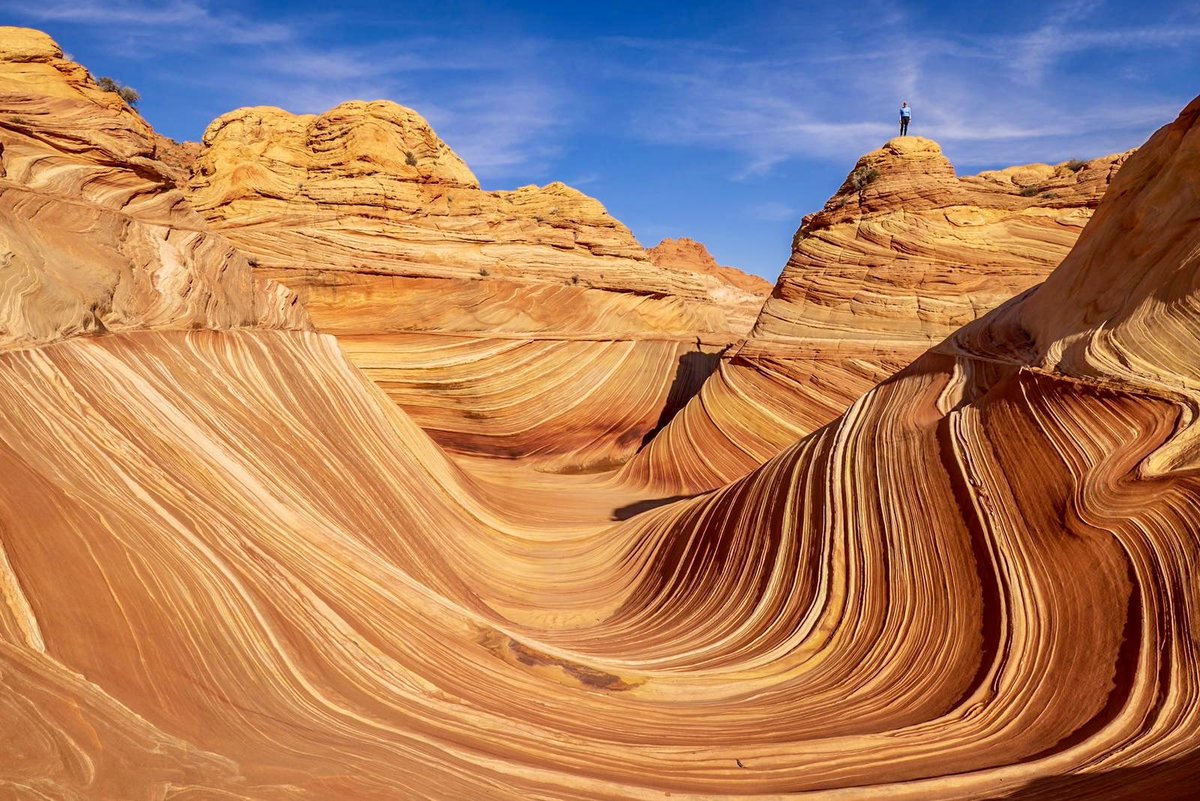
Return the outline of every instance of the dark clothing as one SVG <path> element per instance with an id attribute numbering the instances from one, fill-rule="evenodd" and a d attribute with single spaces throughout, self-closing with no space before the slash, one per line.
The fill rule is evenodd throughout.
<path id="1" fill-rule="evenodd" d="M 900 122 L 900 135 L 907 135 L 908 127 L 910 119 L 909 117 L 901 117 Z"/>

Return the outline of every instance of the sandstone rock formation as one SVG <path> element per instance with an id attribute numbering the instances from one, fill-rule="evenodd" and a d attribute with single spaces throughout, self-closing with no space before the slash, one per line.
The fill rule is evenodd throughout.
<path id="1" fill-rule="evenodd" d="M 194 206 L 258 262 L 260 270 L 302 288 L 308 297 L 321 294 L 332 273 L 345 273 L 337 287 L 381 284 L 368 278 L 401 277 L 548 285 L 571 290 L 592 313 L 580 319 L 547 311 L 531 320 L 527 309 L 495 313 L 500 319 L 426 320 L 423 302 L 410 303 L 404 291 L 389 295 L 390 305 L 401 304 L 404 313 L 393 311 L 389 329 L 471 332 L 595 332 L 598 321 L 604 331 L 728 335 L 742 332 L 757 314 L 766 286 L 740 292 L 731 271 L 658 270 L 630 233 L 595 200 L 561 183 L 506 192 L 482 192 L 474 175 L 416 112 L 389 102 L 351 102 L 318 116 L 296 116 L 275 108 L 240 109 L 215 121 L 204 135 L 204 150 L 194 165 L 189 195 Z M 674 302 L 651 329 L 641 315 L 632 324 L 603 317 L 629 312 L 638 302 L 661 297 Z M 333 315 L 316 320 L 325 330 L 336 330 L 343 323 Z M 613 297 L 586 294 L 587 289 L 610 290 Z M 492 305 L 505 309 L 509 303 L 504 299 Z"/>
<path id="2" fill-rule="evenodd" d="M 712 355 L 748 332 L 770 287 L 735 270 L 702 264 L 660 267 L 598 201 L 560 183 L 503 192 L 482 192 L 474 175 L 416 112 L 389 102 L 353 102 L 319 116 L 296 116 L 274 108 L 241 109 L 210 125 L 188 189 L 191 202 L 255 262 L 257 274 L 278 280 L 299 294 L 320 330 L 338 335 L 352 359 L 444 446 L 463 452 L 542 459 L 545 469 L 592 470 L 623 462 L 699 386 L 714 363 Z"/>
<path id="3" fill-rule="evenodd" d="M 347 359 L 333 335 L 287 328 L 201 326 L 188 303 L 174 306 L 182 320 L 89 337 L 68 326 L 0 353 L 0 794 L 19 799 L 587 799 L 1187 799 L 1200 769 L 1199 493 L 1193 432 L 1199 398 L 1200 98 L 1128 160 L 1068 258 L 1048 280 L 960 330 L 861 397 L 843 414 L 733 483 L 668 505 L 611 476 L 555 475 L 449 456 Z M 36 280 L 101 271 L 106 252 L 64 225 L 71 248 L 58 259 L 24 262 Z M 58 79 L 12 88 L 0 70 L 0 98 L 50 102 Z M 0 29 L 8 63 L 47 43 L 26 32 Z M 182 204 L 167 181 L 138 199 L 139 205 Z M 138 163 L 117 154 L 108 166 L 121 188 Z M 160 262 L 130 262 L 131 281 L 148 281 Z M 28 207 L 15 205 L 6 226 L 29 224 Z M 166 240 L 204 233 L 164 224 Z"/>
<path id="4" fill-rule="evenodd" d="M 98 89 L 84 68 L 64 60 L 58 46 L 41 32 L 0 27 L 0 252 L 4 253 L 0 266 L 0 348 L 47 342 L 78 334 L 153 328 L 229 328 L 261 325 L 299 327 L 307 324 L 294 296 L 279 285 L 253 277 L 247 260 L 223 238 L 208 233 L 204 220 L 191 211 L 172 185 L 171 170 L 156 158 L 156 138 L 150 128 L 116 94 Z"/>
<path id="5" fill-rule="evenodd" d="M 1043 279 L 1065 257 L 1128 153 L 1058 165 L 1028 165 L 959 179 L 936 143 L 917 137 L 900 137 L 862 158 L 821 212 L 806 217 L 794 240 L 793 254 L 747 340 L 727 351 L 720 367 L 689 406 L 628 467 L 625 474 L 669 494 L 715 488 L 748 472 L 800 437 L 835 419 L 852 401 L 961 326 Z"/>
<path id="6" fill-rule="evenodd" d="M 716 277 L 755 296 L 766 295 L 771 292 L 772 285 L 764 279 L 757 276 L 744 273 L 737 269 L 719 265 L 703 244 L 686 237 L 675 239 L 664 239 L 657 245 L 647 251 L 648 258 L 655 266 L 668 270 L 697 273 Z"/>

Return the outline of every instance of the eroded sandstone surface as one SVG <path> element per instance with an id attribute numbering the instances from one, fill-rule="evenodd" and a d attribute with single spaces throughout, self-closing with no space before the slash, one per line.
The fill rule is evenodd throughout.
<path id="1" fill-rule="evenodd" d="M 19 799 L 714 799 L 1187 799 L 1200 769 L 1200 585 L 1200 484 L 1195 467 L 1195 411 L 1200 404 L 1200 98 L 1127 160 L 1061 264 L 1047 279 L 954 331 L 822 425 L 717 489 L 673 499 L 622 473 L 560 474 L 525 469 L 531 461 L 450 452 L 348 358 L 344 338 L 307 328 L 289 294 L 251 275 L 247 259 L 189 209 L 141 120 L 101 92 L 40 33 L 0 28 L 4 273 L 0 394 L 0 794 Z M 816 338 L 780 291 L 762 325 L 801 347 Z M 872 303 L 902 341 L 936 336 L 932 320 Z M 963 181 L 1004 195 L 1008 172 Z M 871 204 L 870 188 L 827 213 Z M 160 242 L 157 258 L 136 258 L 141 240 Z M 828 331 L 845 316 L 831 312 L 810 325 Z M 37 123 L 10 121 L 16 104 Z M 140 299 L 123 306 L 113 284 Z M 168 279 L 189 274 L 192 291 Z"/>
<path id="2" fill-rule="evenodd" d="M 294 295 L 281 286 L 253 275 L 247 258 L 222 237 L 211 233 L 173 185 L 172 168 L 158 159 L 156 138 L 150 127 L 115 94 L 98 89 L 84 68 L 63 59 L 61 50 L 47 35 L 26 29 L 0 28 L 0 245 L 0 348 L 45 343 L 80 334 L 158 328 L 306 327 L 306 318 Z"/>
<path id="3" fill-rule="evenodd" d="M 1045 278 L 1071 249 L 1128 153 L 1057 165 L 1028 165 L 959 179 L 936 143 L 919 137 L 900 137 L 862 158 L 824 209 L 805 218 L 793 241 L 793 254 L 755 324 L 751 337 L 726 351 L 718 369 L 684 411 L 627 467 L 627 475 L 671 493 L 715 488 L 748 472 L 800 437 L 835 419 L 852 401 L 959 328 Z"/>
<path id="4" fill-rule="evenodd" d="M 505 192 L 484 192 L 472 172 L 416 112 L 390 102 L 353 102 L 318 116 L 296 116 L 275 108 L 242 109 L 217 119 L 207 131 L 186 190 L 197 210 L 253 260 L 257 274 L 279 281 L 298 293 L 320 330 L 337 335 L 351 358 L 442 444 L 459 452 L 539 458 L 547 470 L 592 470 L 623 462 L 694 391 L 712 369 L 714 354 L 748 332 L 770 288 L 765 283 L 716 264 L 659 264 L 598 201 L 560 183 Z"/>

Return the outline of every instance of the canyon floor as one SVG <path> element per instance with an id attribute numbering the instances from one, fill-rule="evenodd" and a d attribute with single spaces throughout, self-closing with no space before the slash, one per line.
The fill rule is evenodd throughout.
<path id="1" fill-rule="evenodd" d="M 33 799 L 859 799 L 1190 799 L 1200 767 L 1200 447 L 1200 98 L 1133 152 L 959 177 L 935 141 L 905 136 L 863 156 L 825 207 L 804 219 L 775 286 L 716 263 L 698 241 L 669 240 L 647 250 L 595 199 L 562 184 L 489 193 L 417 112 L 389 102 L 350 102 L 317 116 L 244 108 L 215 119 L 199 144 L 170 143 L 40 31 L 0 27 L 0 726 L 0 798 Z"/>

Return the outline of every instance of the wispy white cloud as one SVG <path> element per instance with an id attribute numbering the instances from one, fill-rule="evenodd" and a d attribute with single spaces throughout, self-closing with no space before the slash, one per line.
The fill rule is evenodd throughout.
<path id="1" fill-rule="evenodd" d="M 1025 33 L 953 35 L 924 29 L 909 21 L 902 5 L 883 1 L 862 30 L 843 29 L 841 39 L 807 37 L 803 48 L 742 59 L 715 51 L 689 51 L 669 65 L 648 60 L 644 82 L 655 101 L 644 103 L 633 116 L 636 131 L 652 142 L 694 145 L 740 153 L 742 168 L 733 178 L 766 174 L 784 163 L 800 159 L 838 160 L 848 163 L 895 134 L 895 108 L 903 98 L 916 108 L 912 132 L 939 140 L 955 162 L 964 166 L 1068 158 L 1127 149 L 1175 115 L 1179 99 L 1156 97 L 1133 88 L 1114 87 L 1077 71 L 1064 78 L 1063 63 L 1071 54 L 1177 50 L 1192 53 L 1200 39 L 1200 24 L 1152 24 L 1106 28 L 1092 20 L 1101 3 L 1094 0 L 1078 0 L 1054 6 Z M 846 42 L 876 40 L 881 29 L 895 46 L 849 47 Z"/>
<path id="2" fill-rule="evenodd" d="M 779 3 L 770 19 L 748 18 L 740 32 L 715 31 L 708 40 L 619 36 L 572 40 L 511 36 L 502 39 L 418 28 L 401 39 L 359 37 L 355 45 L 331 44 L 325 31 L 306 18 L 275 15 L 269 19 L 208 0 L 0 0 L 0 10 L 27 22 L 86 26 L 95 42 L 139 59 L 191 52 L 204 67 L 180 78 L 231 105 L 272 104 L 300 113 L 318 113 L 348 99 L 391 99 L 419 110 L 487 183 L 554 177 L 553 165 L 571 150 L 573 138 L 588 135 L 592 140 L 718 152 L 730 163 L 726 179 L 762 178 L 784 165 L 810 159 L 848 163 L 893 135 L 895 108 L 903 98 L 916 108 L 912 132 L 938 139 L 959 166 L 1086 156 L 1128 147 L 1174 113 L 1177 99 L 1104 83 L 1067 69 L 1072 57 L 1194 51 L 1200 43 L 1200 14 L 1186 9 L 1174 19 L 1118 25 L 1102 0 L 1050 1 L 1040 17 L 1017 20 L 1010 31 L 983 33 L 937 29 L 905 0 L 873 0 L 853 8 L 814 12 L 810 6 Z M 1104 93 L 1106 103 L 1087 101 Z"/>
<path id="3" fill-rule="evenodd" d="M 287 41 L 294 38 L 295 30 L 290 25 L 249 18 L 239 13 L 226 11 L 216 12 L 203 3 L 192 0 L 167 0 L 151 3 L 138 0 L 3 0 L 0 9 L 37 21 L 92 25 L 109 28 L 120 27 L 123 36 L 136 38 L 144 45 L 169 45 L 155 37 L 157 33 L 167 29 L 175 43 L 203 40 L 244 45 L 266 44 Z"/>
<path id="4" fill-rule="evenodd" d="M 1073 0 L 1053 10 L 1044 23 L 1029 33 L 1019 37 L 1011 43 L 1011 65 L 1020 82 L 1028 86 L 1040 85 L 1048 68 L 1063 53 L 1062 42 L 1070 35 L 1068 26 L 1076 23 L 1097 8 L 1098 0 Z"/>

